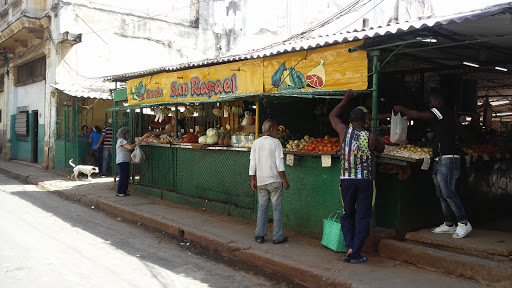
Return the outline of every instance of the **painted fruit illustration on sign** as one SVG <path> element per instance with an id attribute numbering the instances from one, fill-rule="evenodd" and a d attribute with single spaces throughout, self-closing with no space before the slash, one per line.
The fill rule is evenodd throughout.
<path id="1" fill-rule="evenodd" d="M 325 69 L 323 65 L 324 65 L 325 60 L 321 58 L 320 64 L 314 68 L 308 73 L 307 73 L 305 78 L 308 87 L 318 88 L 322 88 L 324 86 L 326 77 L 325 74 Z"/>
<path id="2" fill-rule="evenodd" d="M 304 75 L 293 67 L 286 67 L 286 62 L 283 62 L 279 67 L 274 73 L 271 80 L 273 86 L 277 88 L 281 91 L 281 90 L 292 89 L 301 89 L 305 87 L 306 83 L 306 79 Z"/>
<path id="3" fill-rule="evenodd" d="M 143 84 L 141 80 L 138 85 L 135 88 L 135 90 L 133 90 L 133 87 L 130 87 L 130 94 L 132 98 L 130 99 L 133 100 L 142 101 L 145 93 L 146 86 L 144 85 Z"/>

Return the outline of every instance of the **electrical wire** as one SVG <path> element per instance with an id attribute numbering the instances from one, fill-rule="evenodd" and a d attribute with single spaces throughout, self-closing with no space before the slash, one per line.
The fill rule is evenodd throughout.
<path id="1" fill-rule="evenodd" d="M 355 0 L 331 16 L 327 18 L 319 23 L 301 32 L 293 35 L 284 40 L 276 42 L 260 48 L 252 50 L 249 52 L 240 53 L 235 55 L 229 55 L 232 57 L 238 57 L 259 52 L 276 47 L 290 41 L 299 39 L 303 38 L 307 35 L 314 31 L 326 26 L 331 23 L 337 20 L 341 17 L 351 13 L 359 10 L 372 0 L 367 0 L 364 4 L 359 4 L 364 0 Z M 379 4 L 385 0 L 383 0 L 372 8 L 373 9 Z M 368 11 L 365 15 L 370 12 Z"/>
<path id="2" fill-rule="evenodd" d="M 374 5 L 373 8 L 368 11 L 364 14 L 362 15 L 358 18 L 343 28 L 337 31 L 336 34 L 341 32 L 341 31 L 345 29 L 353 24 L 358 21 L 370 12 L 372 11 L 379 5 L 386 0 L 381 0 L 378 4 Z"/>
<path id="3" fill-rule="evenodd" d="M 176 11 L 194 6 L 202 2 L 206 2 L 209 0 L 198 0 L 198 1 L 192 4 L 174 9 L 163 13 L 146 16 L 146 18 L 148 17 L 153 18 L 166 15 L 169 13 Z M 102 32 L 113 29 L 125 26 L 143 21 L 148 20 L 146 19 L 139 19 L 141 20 L 137 20 L 120 25 L 115 26 L 95 31 L 96 32 L 86 33 L 82 35 L 87 35 L 89 34 Z M 136 17 L 138 16 L 133 16 Z"/>

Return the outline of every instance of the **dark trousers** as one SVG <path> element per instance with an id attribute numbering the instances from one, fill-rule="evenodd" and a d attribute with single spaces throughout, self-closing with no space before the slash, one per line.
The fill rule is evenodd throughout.
<path id="1" fill-rule="evenodd" d="M 372 216 L 373 183 L 371 180 L 361 179 L 342 179 L 340 182 L 340 186 L 343 204 L 344 213 L 340 220 L 345 243 L 347 250 L 352 249 L 351 259 L 360 259 L 361 257 L 360 253 L 369 232 L 369 228 Z"/>
<path id="2" fill-rule="evenodd" d="M 102 158 L 102 148 L 98 148 L 97 150 L 92 149 L 94 160 L 95 158 L 96 165 L 101 172 L 100 166 L 101 168 Z"/>
<path id="3" fill-rule="evenodd" d="M 119 172 L 119 179 L 117 189 L 117 194 L 127 194 L 128 189 L 129 177 L 129 173 L 130 163 L 128 162 L 122 162 L 117 164 Z"/>

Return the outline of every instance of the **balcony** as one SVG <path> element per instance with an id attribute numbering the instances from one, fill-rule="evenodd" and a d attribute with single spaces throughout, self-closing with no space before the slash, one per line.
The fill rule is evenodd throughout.
<path id="1" fill-rule="evenodd" d="M 34 44 L 41 41 L 44 37 L 44 31 L 49 25 L 49 17 L 45 17 L 48 8 L 48 1 L 44 0 L 0 0 L 0 49 L 5 50 L 11 54 L 17 53 L 28 48 Z"/>

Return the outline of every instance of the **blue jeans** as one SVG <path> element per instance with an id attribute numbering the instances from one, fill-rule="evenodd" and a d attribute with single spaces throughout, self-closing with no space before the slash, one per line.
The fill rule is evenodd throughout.
<path id="1" fill-rule="evenodd" d="M 107 148 L 103 147 L 102 165 L 101 168 L 102 169 L 101 174 L 102 176 L 106 176 L 107 175 L 108 167 L 109 155 L 110 157 L 112 153 L 112 149 L 111 147 Z"/>
<path id="2" fill-rule="evenodd" d="M 119 172 L 119 179 L 117 189 L 117 194 L 127 194 L 128 191 L 129 175 L 130 162 L 122 162 L 117 164 Z"/>
<path id="3" fill-rule="evenodd" d="M 352 249 L 351 259 L 359 259 L 361 258 L 360 254 L 365 241 L 368 235 L 372 214 L 373 184 L 373 180 L 359 179 L 342 179 L 340 182 L 340 186 L 343 204 L 343 214 L 340 219 L 341 227 L 345 242 L 346 250 Z"/>
<path id="4" fill-rule="evenodd" d="M 283 186 L 282 182 L 275 182 L 271 183 L 262 185 L 257 188 L 259 196 L 259 205 L 257 219 L 257 226 L 255 232 L 256 236 L 266 236 L 267 230 L 267 214 L 269 202 L 269 198 L 272 202 L 273 214 L 273 240 L 278 241 L 282 240 L 284 237 L 282 229 L 282 200 Z"/>
<path id="5" fill-rule="evenodd" d="M 434 162 L 433 171 L 433 181 L 436 188 L 436 193 L 440 200 L 445 222 L 447 225 L 451 225 L 467 220 L 465 212 L 460 199 L 455 190 L 456 181 L 460 173 L 460 158 L 447 157 L 443 157 Z"/>

